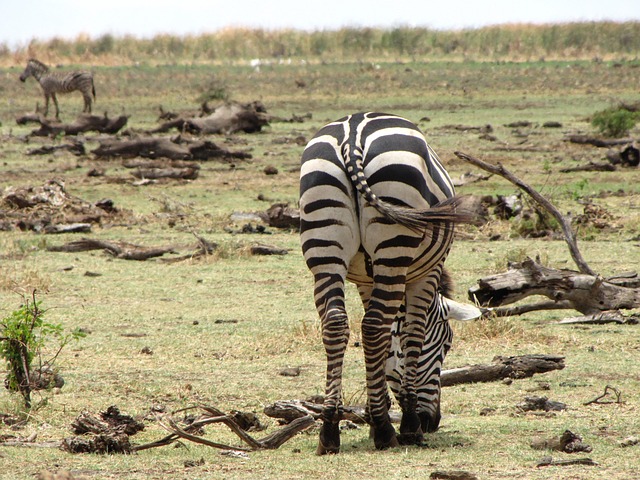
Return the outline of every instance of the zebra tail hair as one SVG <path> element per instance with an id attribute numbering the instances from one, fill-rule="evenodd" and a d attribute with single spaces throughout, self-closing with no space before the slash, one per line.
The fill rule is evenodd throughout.
<path id="1" fill-rule="evenodd" d="M 463 197 L 453 197 L 426 209 L 418 209 L 406 206 L 394 205 L 379 198 L 369 187 L 362 164 L 362 150 L 357 147 L 352 150 L 347 143 L 343 148 L 343 155 L 349 176 L 356 189 L 368 203 L 391 221 L 416 231 L 423 232 L 433 228 L 436 224 L 449 223 L 455 223 L 478 224 L 478 216 L 460 207 Z"/>
<path id="2" fill-rule="evenodd" d="M 93 77 L 92 76 L 91 80 L 92 94 L 95 102 L 96 99 L 96 95 L 94 83 Z"/>

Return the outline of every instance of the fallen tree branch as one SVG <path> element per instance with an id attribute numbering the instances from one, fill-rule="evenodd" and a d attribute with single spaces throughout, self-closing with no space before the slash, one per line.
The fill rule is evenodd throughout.
<path id="1" fill-rule="evenodd" d="M 469 298 L 483 306 L 495 307 L 516 302 L 531 295 L 540 295 L 548 297 L 551 301 L 537 304 L 544 309 L 563 309 L 570 308 L 578 311 L 585 315 L 602 314 L 602 312 L 620 309 L 634 309 L 640 307 L 640 289 L 620 286 L 599 276 L 585 274 L 570 270 L 558 270 L 546 267 L 531 259 L 527 259 L 520 263 L 510 263 L 507 272 L 486 277 L 478 280 L 477 284 L 468 290 Z M 515 314 L 533 310 L 532 306 L 525 306 L 499 312 L 499 314 Z"/>
<path id="2" fill-rule="evenodd" d="M 484 170 L 501 176 L 519 188 L 523 190 L 541 206 L 545 209 L 557 220 L 560 225 L 569 248 L 571 256 L 578 267 L 579 271 L 590 275 L 596 275 L 583 258 L 577 246 L 577 240 L 569 222 L 565 218 L 555 207 L 555 206 L 539 193 L 527 184 L 515 176 L 500 164 L 494 165 L 485 162 L 462 152 L 456 151 L 455 155 L 464 160 Z"/>
<path id="3" fill-rule="evenodd" d="M 268 449 L 276 449 L 297 434 L 315 424 L 314 416 L 306 415 L 295 419 L 279 430 L 261 439 L 254 439 L 249 433 L 242 429 L 231 415 L 226 415 L 215 407 L 207 406 L 199 406 L 206 412 L 185 428 L 180 427 L 173 419 L 169 418 L 165 422 L 159 421 L 160 426 L 172 433 L 159 441 L 133 447 L 132 451 L 139 451 L 160 446 L 166 446 L 176 441 L 180 438 L 212 447 L 227 450 L 244 451 L 244 452 Z M 203 426 L 215 423 L 223 423 L 233 431 L 245 443 L 250 447 L 239 447 L 213 442 L 191 432 L 199 431 Z"/>
<path id="4" fill-rule="evenodd" d="M 544 373 L 555 370 L 559 370 L 564 368 L 564 357 L 555 355 L 530 354 L 532 355 L 512 356 L 507 357 L 497 356 L 495 357 L 492 364 L 487 364 L 475 365 L 442 371 L 441 376 L 441 384 L 443 387 L 461 384 L 496 381 L 506 378 L 518 379 L 531 377 L 535 374 Z"/>
<path id="5" fill-rule="evenodd" d="M 123 115 L 113 118 L 109 118 L 106 114 L 102 116 L 83 114 L 78 116 L 74 122 L 70 123 L 61 123 L 54 121 L 50 121 L 40 116 L 35 117 L 29 116 L 23 117 L 16 119 L 18 124 L 22 124 L 28 121 L 33 121 L 40 124 L 40 128 L 31 132 L 32 136 L 50 136 L 54 137 L 61 134 L 68 135 L 75 135 L 91 131 L 95 131 L 99 133 L 114 134 L 124 127 L 128 121 L 128 116 Z"/>
<path id="6" fill-rule="evenodd" d="M 607 385 L 605 389 L 603 394 L 582 404 L 586 406 L 592 404 L 604 404 L 617 403 L 621 403 L 621 392 L 617 388 Z M 604 402 L 600 401 L 604 398 L 609 396 L 612 392 L 615 396 L 615 401 L 608 401 Z"/>
<path id="7" fill-rule="evenodd" d="M 577 465 L 598 466 L 599 464 L 590 458 L 587 457 L 578 459 L 565 459 L 555 460 L 549 456 L 541 459 L 536 466 L 538 468 L 550 466 L 570 466 Z"/>

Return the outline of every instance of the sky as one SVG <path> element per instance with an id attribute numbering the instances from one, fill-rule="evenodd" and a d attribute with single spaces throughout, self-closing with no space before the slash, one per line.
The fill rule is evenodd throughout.
<path id="1" fill-rule="evenodd" d="M 471 28 L 508 23 L 554 23 L 609 20 L 616 21 L 640 20 L 640 0 L 398 0 L 390 1 L 368 0 L 262 0 L 256 1 L 236 0 L 17 0 L 0 0 L 0 43 L 13 48 L 25 46 L 33 39 L 46 40 L 56 37 L 73 40 L 82 33 L 97 38 L 107 33 L 116 36 L 130 35 L 139 38 L 149 38 L 158 34 L 195 35 L 214 32 L 228 27 L 252 27 L 268 29 L 292 28 L 304 30 L 331 30 L 343 27 L 392 27 L 405 26 L 424 27 L 441 30 Z"/>

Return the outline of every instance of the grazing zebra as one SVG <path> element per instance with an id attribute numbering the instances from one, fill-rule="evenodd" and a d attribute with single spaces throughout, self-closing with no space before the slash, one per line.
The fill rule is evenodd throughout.
<path id="1" fill-rule="evenodd" d="M 453 332 L 448 320 L 458 320 L 463 321 L 476 319 L 482 315 L 483 311 L 472 305 L 459 303 L 450 299 L 452 282 L 446 270 L 443 269 L 439 291 L 426 312 L 426 336 L 417 367 L 416 387 L 417 401 L 416 411 L 420 420 L 422 432 L 432 432 L 437 430 L 441 419 L 440 406 L 440 373 L 443 361 L 451 346 L 453 337 Z M 392 335 L 390 352 L 386 364 L 386 379 L 395 396 L 399 401 L 404 368 L 404 357 L 401 347 L 401 341 L 404 306 L 402 306 L 400 312 L 392 327 Z"/>
<path id="2" fill-rule="evenodd" d="M 69 93 L 77 90 L 82 93 L 84 101 L 84 107 L 83 112 L 87 113 L 91 113 L 92 99 L 96 98 L 92 72 L 85 71 L 63 72 L 50 72 L 49 68 L 43 63 L 35 59 L 29 59 L 26 67 L 19 78 L 24 83 L 29 76 L 33 76 L 39 83 L 43 91 L 45 99 L 45 107 L 44 116 L 48 116 L 48 112 L 50 97 L 54 101 L 56 112 L 56 119 L 59 119 L 59 107 L 56 93 Z"/>
<path id="3" fill-rule="evenodd" d="M 376 448 L 383 449 L 403 443 L 419 443 L 422 439 L 422 426 L 416 410 L 418 398 L 416 387 L 417 367 L 427 333 L 427 312 L 437 292 L 444 263 L 452 241 L 454 222 L 470 221 L 470 217 L 456 212 L 457 202 L 451 180 L 416 125 L 405 119 L 392 115 L 377 113 L 358 113 L 324 126 L 306 146 L 302 156 L 300 189 L 301 244 L 306 263 L 314 278 L 314 300 L 321 320 L 323 342 L 327 356 L 326 393 L 317 454 L 337 453 L 340 447 L 339 424 L 342 412 L 342 367 L 349 336 L 348 321 L 345 306 L 345 281 L 349 279 L 357 285 L 365 310 L 362 322 L 362 340 L 365 358 L 368 414 Z M 403 318 L 400 328 L 403 369 L 397 395 L 403 412 L 399 440 L 389 420 L 385 371 L 391 340 L 391 327 L 399 312 Z"/>

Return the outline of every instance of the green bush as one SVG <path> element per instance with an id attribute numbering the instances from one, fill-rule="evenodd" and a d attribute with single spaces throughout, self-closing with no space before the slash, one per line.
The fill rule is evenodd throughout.
<path id="1" fill-rule="evenodd" d="M 632 112 L 623 108 L 611 108 L 595 113 L 593 116 L 591 124 L 598 129 L 600 133 L 607 137 L 619 138 L 627 135 L 629 131 L 635 126 L 638 116 L 636 112 Z"/>

